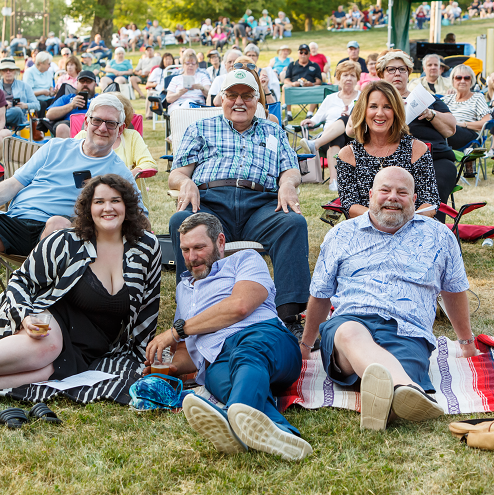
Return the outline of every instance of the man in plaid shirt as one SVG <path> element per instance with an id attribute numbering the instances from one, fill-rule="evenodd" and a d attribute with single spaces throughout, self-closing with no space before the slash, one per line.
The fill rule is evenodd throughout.
<path id="1" fill-rule="evenodd" d="M 185 267 L 180 247 L 178 229 L 184 219 L 198 211 L 214 214 L 222 222 L 227 242 L 246 240 L 260 242 L 272 259 L 276 291 L 275 303 L 279 316 L 300 341 L 303 331 L 299 315 L 305 309 L 309 294 L 310 276 L 308 261 L 308 237 L 306 220 L 302 215 L 296 189 L 300 183 L 300 174 L 296 154 L 290 147 L 286 135 L 280 126 L 266 119 L 256 119 L 255 114 L 260 95 L 260 87 L 250 70 L 238 69 L 228 74 L 222 86 L 222 101 L 223 115 L 201 120 L 189 126 L 174 159 L 168 187 L 180 191 L 176 211 L 169 224 L 177 265 L 177 283 Z"/>

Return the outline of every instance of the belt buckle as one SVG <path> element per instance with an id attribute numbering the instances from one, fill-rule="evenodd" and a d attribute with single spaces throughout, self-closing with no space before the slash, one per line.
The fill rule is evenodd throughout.
<path id="1" fill-rule="evenodd" d="M 242 179 L 238 178 L 236 180 L 236 185 L 234 185 L 238 188 L 243 187 L 245 187 L 241 185 L 240 186 L 239 181 Z"/>

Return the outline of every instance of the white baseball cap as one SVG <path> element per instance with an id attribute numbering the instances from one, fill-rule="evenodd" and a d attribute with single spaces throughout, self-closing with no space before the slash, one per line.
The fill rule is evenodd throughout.
<path id="1" fill-rule="evenodd" d="M 259 92 L 259 87 L 257 82 L 254 76 L 250 72 L 243 69 L 237 69 L 228 73 L 221 87 L 221 90 L 224 91 L 233 86 L 238 85 L 244 85 L 249 87 L 253 89 L 257 92 Z"/>

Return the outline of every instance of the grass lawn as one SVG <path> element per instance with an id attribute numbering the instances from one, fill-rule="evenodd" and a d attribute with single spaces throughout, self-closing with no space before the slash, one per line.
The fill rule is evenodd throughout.
<path id="1" fill-rule="evenodd" d="M 59 427 L 32 422 L 18 431 L 0 428 L 3 447 L 0 451 L 0 494 L 106 494 L 113 493 L 138 494 L 204 493 L 329 494 L 351 493 L 366 494 L 407 493 L 441 494 L 466 493 L 472 494 L 493 493 L 494 470 L 492 453 L 471 450 L 450 435 L 446 425 L 455 418 L 448 416 L 423 424 L 398 422 L 385 432 L 359 432 L 359 414 L 348 410 L 326 409 L 311 412 L 291 407 L 285 415 L 312 445 L 315 454 L 301 462 L 291 463 L 257 452 L 231 456 L 219 455 L 210 443 L 203 440 L 191 430 L 182 414 L 155 412 L 136 415 L 127 408 L 108 403 L 96 403 L 84 407 L 60 398 L 49 404 L 65 422 Z M 494 250 L 477 244 L 463 243 L 464 257 L 471 288 L 480 298 L 481 308 L 471 316 L 474 333 L 492 333 L 494 314 L 492 303 L 494 284 Z M 262 50 L 260 66 L 269 60 L 281 44 L 288 43 L 294 50 L 303 41 L 317 40 L 321 52 L 331 57 L 333 70 L 337 61 L 346 55 L 346 42 L 356 38 L 362 46 L 362 56 L 385 48 L 386 30 L 360 33 L 294 33 L 293 38 L 269 43 L 270 50 Z M 302 185 L 300 201 L 309 226 L 310 265 L 313 270 L 328 225 L 318 220 L 323 211 L 319 206 L 332 197 L 325 185 Z M 166 233 L 175 206 L 167 197 L 167 165 L 161 161 L 158 175 L 148 181 L 151 203 L 151 219 L 156 233 Z M 488 161 L 488 181 L 480 181 L 478 187 L 466 187 L 456 195 L 457 206 L 472 201 L 487 200 L 488 206 L 465 217 L 465 223 L 494 225 L 494 178 L 491 172 L 493 161 Z M 163 272 L 159 330 L 166 328 L 174 321 L 174 272 Z M 458 41 L 472 42 L 492 24 L 491 20 L 466 22 L 447 30 L 456 32 Z M 145 139 L 156 160 L 164 151 L 164 132 L 160 126 L 154 132 L 150 121 L 145 121 Z M 434 333 L 454 338 L 450 323 L 441 316 L 435 323 Z M 136 112 L 144 113 L 144 100 L 136 100 Z M 3 399 L 2 407 L 24 405 Z M 411 31 L 411 37 L 418 37 L 419 31 Z"/>

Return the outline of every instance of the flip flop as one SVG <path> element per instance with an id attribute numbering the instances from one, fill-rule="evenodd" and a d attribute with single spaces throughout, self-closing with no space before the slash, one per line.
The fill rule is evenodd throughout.
<path id="1" fill-rule="evenodd" d="M 45 422 L 50 423 L 57 424 L 61 424 L 62 422 L 52 410 L 44 403 L 38 403 L 29 411 L 28 416 L 37 419 L 39 419 Z"/>
<path id="2" fill-rule="evenodd" d="M 23 424 L 28 422 L 28 419 L 26 415 L 24 410 L 19 408 L 15 408 L 11 407 L 13 408 L 8 408 L 4 410 L 0 411 L 0 424 L 5 424 L 9 428 L 15 429 L 16 428 L 20 428 Z"/>

